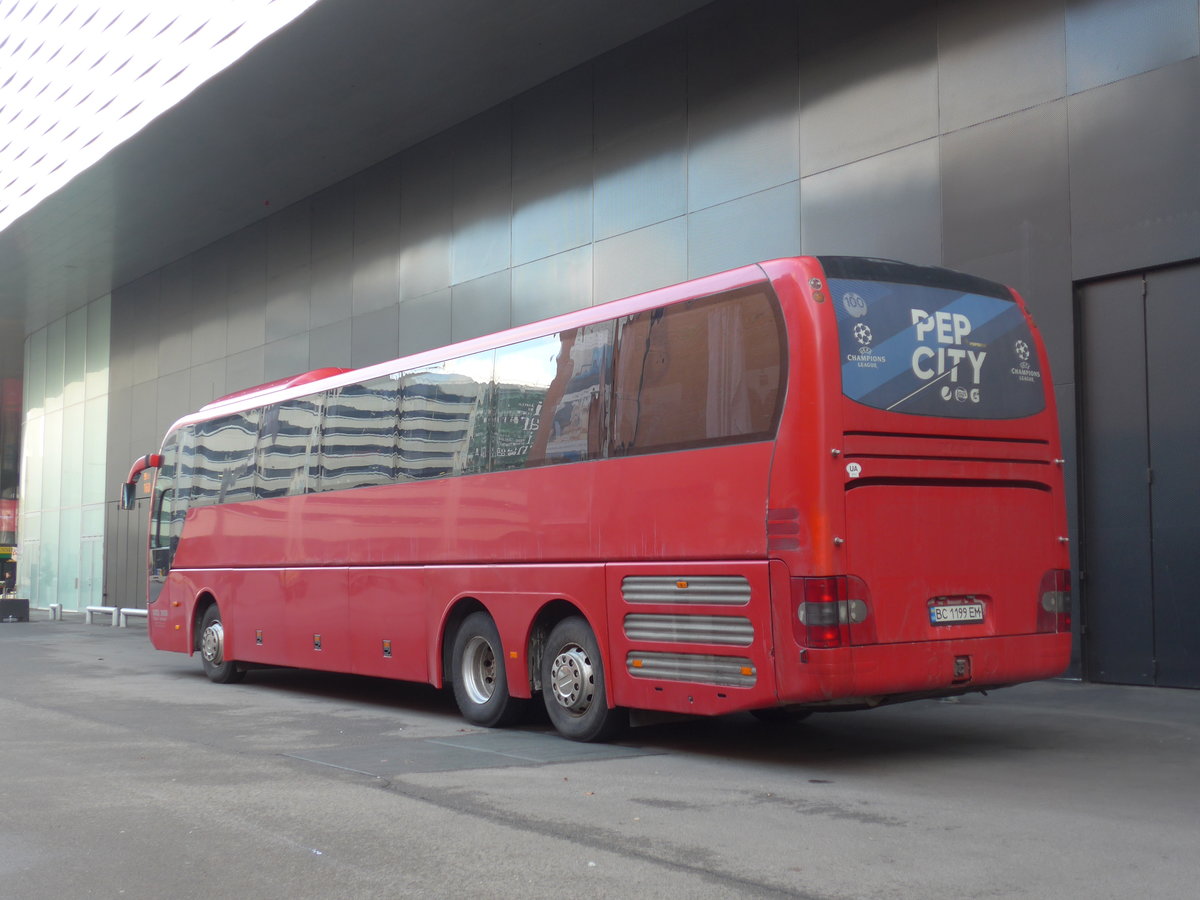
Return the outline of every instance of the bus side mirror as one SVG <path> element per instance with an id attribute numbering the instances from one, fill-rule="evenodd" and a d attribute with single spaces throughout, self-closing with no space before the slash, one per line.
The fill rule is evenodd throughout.
<path id="1" fill-rule="evenodd" d="M 161 467 L 164 458 L 159 454 L 147 454 L 134 462 L 125 483 L 122 484 L 118 507 L 123 510 L 130 510 L 135 507 L 136 499 L 136 487 L 143 472 L 148 469 Z"/>

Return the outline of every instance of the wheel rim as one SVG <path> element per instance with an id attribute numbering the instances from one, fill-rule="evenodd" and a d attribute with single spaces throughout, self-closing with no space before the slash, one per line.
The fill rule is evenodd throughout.
<path id="1" fill-rule="evenodd" d="M 580 646 L 573 644 L 562 649 L 554 660 L 552 668 L 552 693 L 557 703 L 565 710 L 574 715 L 583 715 L 591 707 L 595 692 L 595 671 L 585 651 Z"/>
<path id="2" fill-rule="evenodd" d="M 205 662 L 214 665 L 220 665 L 223 660 L 223 628 L 220 621 L 214 621 L 203 630 L 201 640 L 201 653 Z"/>
<path id="3" fill-rule="evenodd" d="M 496 657 L 489 642 L 481 636 L 473 636 L 464 649 L 461 671 L 463 686 L 472 702 L 483 705 L 490 700 L 496 690 L 497 670 Z"/>

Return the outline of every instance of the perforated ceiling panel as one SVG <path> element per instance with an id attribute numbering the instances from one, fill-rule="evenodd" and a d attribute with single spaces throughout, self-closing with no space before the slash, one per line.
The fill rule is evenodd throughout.
<path id="1" fill-rule="evenodd" d="M 185 3 L 153 0 L 0 0 L 0 230 L 272 33 L 312 5 L 315 0 L 194 0 Z"/>

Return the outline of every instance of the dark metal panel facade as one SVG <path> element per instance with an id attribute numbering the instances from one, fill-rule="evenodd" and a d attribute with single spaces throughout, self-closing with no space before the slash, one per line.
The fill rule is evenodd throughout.
<path id="1" fill-rule="evenodd" d="M 600 303 L 687 280 L 688 221 L 683 216 L 618 235 L 594 244 L 594 303 Z"/>
<path id="2" fill-rule="evenodd" d="M 1066 7 L 1066 28 L 1067 88 L 1071 94 L 1169 65 L 1200 53 L 1196 3 L 1191 0 L 1068 0 Z"/>
<path id="3" fill-rule="evenodd" d="M 949 132 L 1042 104 L 1063 96 L 1066 79 L 1066 61 L 1062 50 L 1065 41 L 1064 0 L 1012 0 L 1006 3 L 951 3 L 940 6 L 938 35 L 939 111 L 941 132 Z"/>
<path id="4" fill-rule="evenodd" d="M 227 260 L 215 247 L 209 247 L 192 257 L 191 340 L 191 362 L 194 367 L 224 359 L 227 352 L 228 284 Z"/>
<path id="5" fill-rule="evenodd" d="M 404 354 L 450 343 L 452 339 L 451 322 L 451 288 L 446 288 L 401 302 L 398 309 L 399 342 L 396 354 Z"/>
<path id="6" fill-rule="evenodd" d="M 351 319 L 345 318 L 338 321 L 315 328 L 309 333 L 310 343 L 310 355 L 308 367 L 312 369 L 327 367 L 346 367 L 346 361 L 351 358 Z"/>
<path id="7" fill-rule="evenodd" d="M 938 23 L 934 3 L 890 4 L 857 0 L 834 4 L 811 3 L 803 5 L 800 28 L 803 51 L 800 66 L 801 167 L 806 176 L 937 136 L 938 132 Z"/>
<path id="8" fill-rule="evenodd" d="M 1024 295 L 1051 350 L 1055 383 L 1073 382 L 1073 324 L 1071 304 L 1061 302 L 1071 291 L 1070 244 L 1071 225 L 1067 146 L 1068 134 L 1066 102 L 1061 99 L 945 135 L 940 142 L 943 264 L 1013 285 Z"/>
<path id="9" fill-rule="evenodd" d="M 310 328 L 310 311 L 312 280 L 309 264 L 303 263 L 268 280 L 264 313 L 264 338 L 268 343 L 305 333 Z"/>
<path id="10" fill-rule="evenodd" d="M 226 359 L 226 373 L 225 377 L 227 389 L 231 392 L 250 386 L 266 382 L 265 361 L 265 346 L 260 344 L 247 350 L 230 354 Z M 162 423 L 164 427 L 170 423 Z"/>
<path id="11" fill-rule="evenodd" d="M 181 371 L 191 366 L 191 325 L 193 309 L 193 283 L 190 258 L 185 258 L 162 269 L 159 287 L 158 314 L 159 325 L 158 332 L 159 342 L 157 368 L 160 375 Z"/>
<path id="12" fill-rule="evenodd" d="M 1200 56 L 1069 97 L 1070 148 L 1069 157 L 1072 206 L 1072 253 L 1075 278 L 1081 279 L 1200 256 L 1200 179 L 1195 176 L 1200 141 Z"/>
<path id="13" fill-rule="evenodd" d="M 848 254 L 892 258 L 920 264 L 939 264 L 942 257 L 941 188 L 939 176 L 939 141 L 926 140 L 803 178 L 800 199 L 802 245 L 806 253 Z"/>
<path id="14" fill-rule="evenodd" d="M 693 278 L 766 259 L 797 254 L 801 246 L 799 229 L 800 183 L 795 181 L 693 213 L 687 219 L 688 278 Z"/>
<path id="15" fill-rule="evenodd" d="M 513 102 L 512 175 L 512 262 L 515 267 L 590 243 L 592 235 L 592 80 L 590 67 L 583 67 L 529 92 Z"/>
<path id="16" fill-rule="evenodd" d="M 397 305 L 390 305 L 381 309 L 354 316 L 351 322 L 351 349 L 350 366 L 359 367 L 395 357 L 398 353 L 399 337 L 399 311 Z"/>
<path id="17" fill-rule="evenodd" d="M 309 369 L 310 345 L 308 332 L 302 332 L 266 344 L 264 348 L 264 377 L 267 382 L 290 376 Z"/>
<path id="18" fill-rule="evenodd" d="M 512 272 L 512 325 L 523 324 L 592 305 L 592 247 L 587 245 L 514 268 Z"/>
<path id="19" fill-rule="evenodd" d="M 1145 345 L 1141 276 L 1092 285 L 1080 293 L 1081 382 L 1083 386 L 1082 435 L 1083 447 L 1082 490 L 1085 547 L 1081 593 L 1085 601 L 1084 615 L 1087 676 L 1099 681 L 1152 685 L 1154 640 L 1152 562 L 1148 537 L 1150 524 L 1146 419 Z"/>
<path id="20" fill-rule="evenodd" d="M 511 264 L 512 226 L 512 141 L 510 108 L 506 105 L 484 114 L 454 129 L 456 140 L 453 198 L 452 284 L 458 284 L 500 271 L 507 272 Z"/>
<path id="21" fill-rule="evenodd" d="M 1153 573 L 1156 680 L 1157 685 L 1200 688 L 1200 552 L 1200 469 L 1197 465 L 1195 448 L 1200 445 L 1200 417 L 1197 413 L 1200 394 L 1200 375 L 1195 362 L 1195 346 L 1200 330 L 1200 263 L 1147 273 L 1146 283 L 1146 319 L 1148 400 L 1147 417 L 1150 454 Z"/>
<path id="22" fill-rule="evenodd" d="M 799 143 L 797 63 L 797 5 L 784 3 L 754 3 L 752 17 L 738 4 L 715 4 L 698 13 L 690 22 L 688 65 L 689 98 L 688 210 L 696 211 L 792 181 L 799 177 Z"/>
<path id="23" fill-rule="evenodd" d="M 509 327 L 512 319 L 511 296 L 511 274 L 506 270 L 454 285 L 451 298 L 451 340 L 458 341 L 495 332 Z"/>
<path id="24" fill-rule="evenodd" d="M 687 207 L 688 82 L 686 61 L 687 29 L 680 23 L 619 49 L 597 61 L 595 69 L 595 156 L 594 235 L 597 242 L 685 214 Z"/>
<path id="25" fill-rule="evenodd" d="M 447 201 L 453 194 L 453 144 L 443 136 L 422 145 L 406 157 L 401 182 L 400 206 L 399 263 L 399 298 L 404 301 L 450 287 L 451 279 L 451 249 L 453 206 Z"/>
<path id="26" fill-rule="evenodd" d="M 353 314 L 354 255 L 352 249 L 345 249 L 314 257 L 311 267 L 310 328 L 315 329 L 347 319 Z"/>

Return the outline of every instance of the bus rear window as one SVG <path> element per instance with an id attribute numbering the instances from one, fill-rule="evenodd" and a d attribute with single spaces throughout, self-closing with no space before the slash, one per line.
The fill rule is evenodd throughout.
<path id="1" fill-rule="evenodd" d="M 970 419 L 1012 419 L 1036 414 L 1046 407 L 1038 352 L 1027 321 L 1014 300 L 943 287 L 881 281 L 829 278 L 838 324 L 843 394 L 850 399 L 873 408 L 907 414 Z"/>

